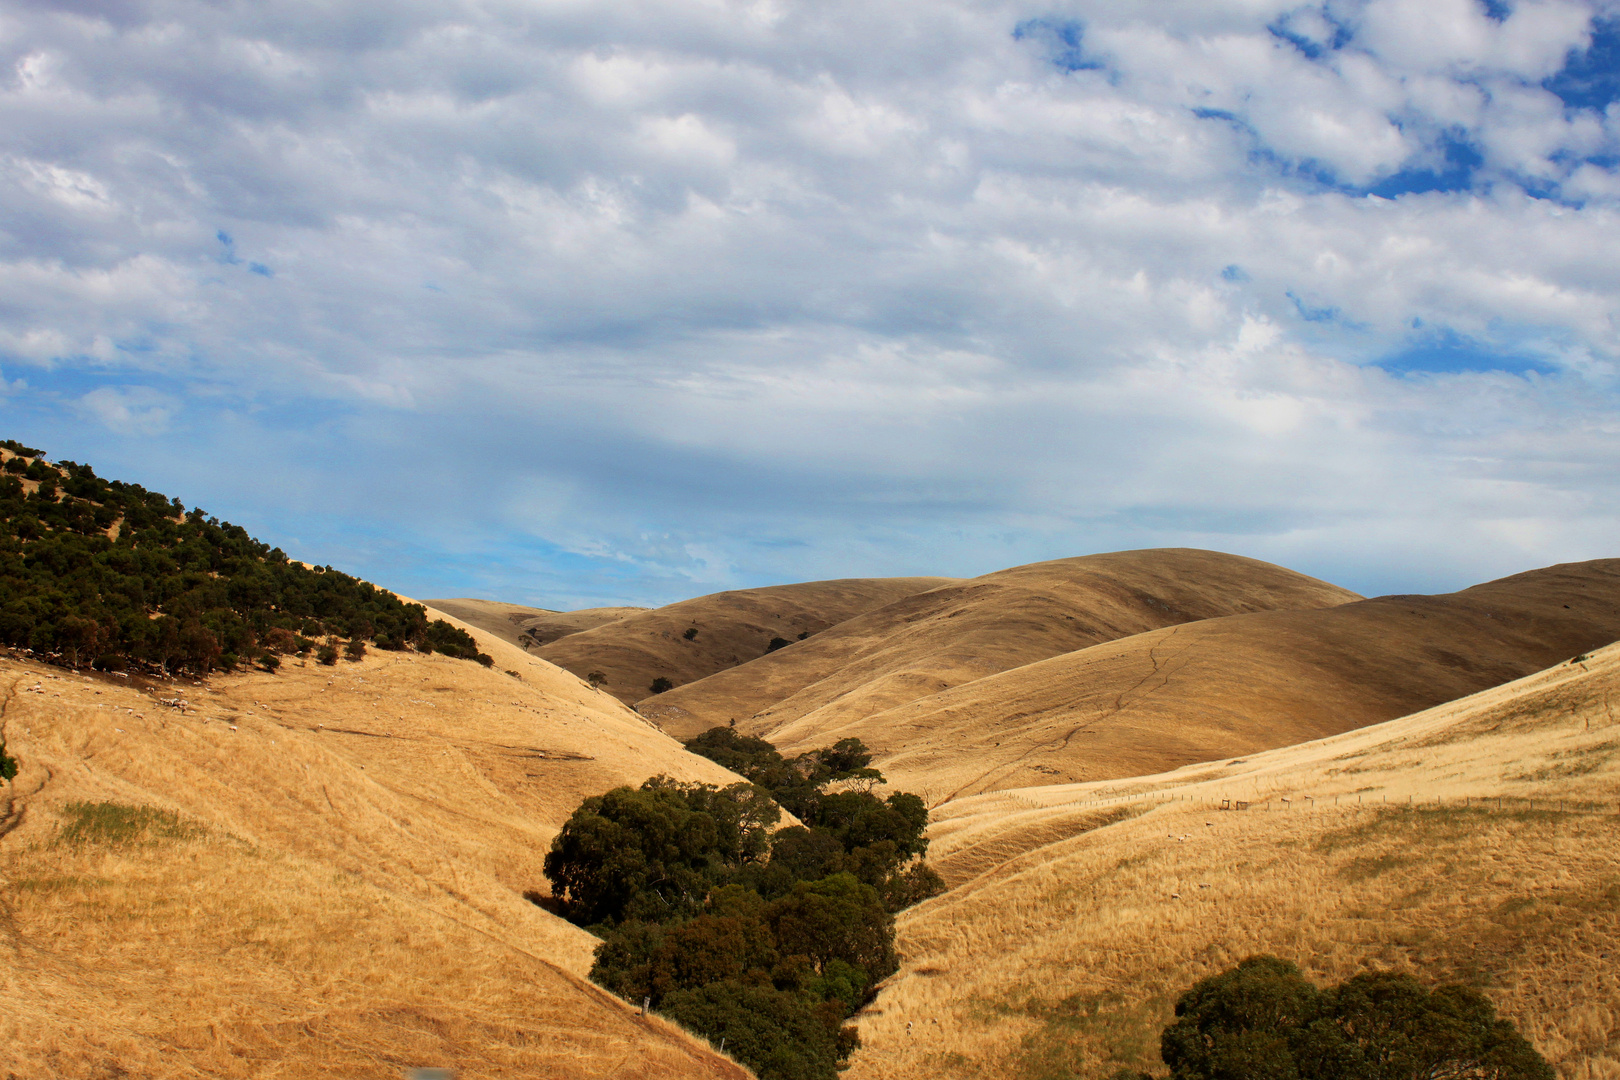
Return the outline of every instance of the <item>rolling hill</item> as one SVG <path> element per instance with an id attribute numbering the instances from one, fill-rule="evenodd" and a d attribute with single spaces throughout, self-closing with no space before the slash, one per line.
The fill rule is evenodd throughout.
<path id="1" fill-rule="evenodd" d="M 1301 745 L 1136 779 L 1012 790 L 958 800 L 935 811 L 932 855 L 953 888 L 898 917 L 904 966 L 863 1014 L 849 1080 L 954 1080 L 1013 1075 L 1033 1080 L 1101 1080 L 1122 1066 L 1160 1070 L 1157 1038 L 1180 991 L 1250 954 L 1267 952 L 1295 961 L 1320 984 L 1369 969 L 1412 970 L 1429 983 L 1460 981 L 1480 987 L 1568 1080 L 1620 1078 L 1620 761 L 1620 645 L 1428 711 Z"/>
<path id="2" fill-rule="evenodd" d="M 556 830 L 584 796 L 657 773 L 722 784 L 738 778 L 681 748 L 614 700 L 514 647 L 474 630 L 494 669 L 433 654 L 374 651 L 357 663 L 285 662 L 279 673 L 216 674 L 203 683 L 153 681 L 46 667 L 25 657 L 0 657 L 4 743 L 22 767 L 12 784 L 0 788 L 1 1012 L 7 1019 L 8 1069 L 23 1076 L 192 1078 L 339 1075 L 397 1080 L 404 1066 L 447 1066 L 462 1076 L 745 1078 L 745 1071 L 667 1023 L 637 1011 L 584 981 L 596 939 L 523 898 L 546 887 L 540 863 Z"/>
<path id="3" fill-rule="evenodd" d="M 651 610 L 639 607 L 606 607 L 563 612 L 478 599 L 460 598 L 456 599 L 429 599 L 425 603 L 467 624 L 486 631 L 510 643 L 524 647 L 544 645 L 571 634 L 591 629 Z"/>
<path id="4" fill-rule="evenodd" d="M 947 578 L 845 579 L 721 592 L 646 611 L 559 639 L 536 650 L 536 655 L 585 679 L 594 671 L 605 675 L 604 689 L 628 703 L 645 697 L 654 679 L 665 678 L 678 687 L 765 654 L 774 638 L 792 641 L 820 633 L 859 614 L 953 581 Z"/>
<path id="5" fill-rule="evenodd" d="M 1258 612 L 1170 627 L 1048 659 L 861 717 L 822 710 L 767 728 L 768 737 L 789 752 L 805 743 L 854 736 L 879 752 L 876 763 L 901 788 L 927 793 L 931 803 L 988 790 L 1154 773 L 1185 764 L 1297 743 L 1401 716 L 1523 676 L 1567 657 L 1620 639 L 1620 560 L 1601 560 L 1539 569 L 1446 595 L 1381 597 L 1324 609 Z M 770 724 L 771 712 L 748 725 Z"/>
<path id="6" fill-rule="evenodd" d="M 777 740 L 775 732 L 837 731 L 863 718 L 1009 669 L 1157 628 L 1243 612 L 1332 606 L 1359 599 L 1357 594 L 1277 566 L 1243 557 L 1189 549 L 1161 549 L 1085 556 L 1012 568 L 905 597 L 768 656 L 638 703 L 638 709 L 681 738 L 735 720 L 740 730 Z M 591 644 L 588 634 L 571 639 L 579 649 Z M 870 745 L 892 747 L 895 742 L 884 738 Z"/>

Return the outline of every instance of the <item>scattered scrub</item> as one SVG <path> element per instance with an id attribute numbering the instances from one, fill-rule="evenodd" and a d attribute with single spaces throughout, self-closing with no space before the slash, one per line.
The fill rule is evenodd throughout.
<path id="1" fill-rule="evenodd" d="M 94 665 L 106 671 L 134 665 L 166 674 L 180 670 L 200 674 L 225 666 L 225 656 L 254 656 L 267 671 L 276 668 L 275 653 L 309 654 L 317 637 L 375 641 L 383 649 L 413 647 L 486 662 L 471 636 L 443 620 L 427 621 L 426 609 L 329 567 L 306 567 L 234 526 L 139 485 L 101 479 L 88 464 L 46 462 L 37 450 L 8 439 L 0 444 L 9 454 L 0 469 L 0 644 L 29 649 L 67 667 Z"/>
<path id="2" fill-rule="evenodd" d="M 717 727 L 695 738 L 687 747 L 735 770 L 750 781 L 722 788 L 655 777 L 636 790 L 625 786 L 586 800 L 564 825 L 543 864 L 561 913 L 603 937 L 590 978 L 630 1001 L 648 1006 L 717 1042 L 767 1080 L 830 1080 L 859 1041 L 844 1020 L 872 997 L 875 984 L 899 968 L 894 946 L 894 912 L 944 889 L 938 877 L 923 861 L 927 812 L 919 797 L 901 792 L 882 800 L 868 790 L 827 790 L 834 782 L 881 784 L 865 747 L 853 739 L 785 761 L 768 742 Z M 782 807 L 790 809 L 804 824 L 774 831 Z"/>

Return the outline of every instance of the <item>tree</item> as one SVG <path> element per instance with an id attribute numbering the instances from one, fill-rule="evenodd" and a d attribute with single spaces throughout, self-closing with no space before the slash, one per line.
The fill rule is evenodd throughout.
<path id="1" fill-rule="evenodd" d="M 16 776 L 18 769 L 18 762 L 7 753 L 4 740 L 0 738 L 0 779 L 9 783 Z"/>
<path id="2" fill-rule="evenodd" d="M 682 784 L 662 776 L 650 779 L 637 790 L 624 786 L 585 800 L 564 825 L 544 861 L 544 870 L 573 920 L 583 926 L 631 919 L 664 923 L 700 913 L 710 891 L 727 882 L 743 864 L 764 858 L 769 853 L 769 830 L 781 813 L 765 794 L 745 783 L 718 789 L 711 785 Z"/>
<path id="3" fill-rule="evenodd" d="M 893 947 L 893 917 L 884 906 L 877 890 L 845 872 L 812 882 L 798 882 L 791 894 L 767 905 L 765 916 L 773 929 L 779 950 L 786 956 L 805 956 L 818 974 L 825 973 L 835 960 L 860 969 L 875 983 L 898 970 L 898 959 Z"/>
<path id="4" fill-rule="evenodd" d="M 1475 989 L 1453 984 L 1429 991 L 1411 974 L 1385 972 L 1363 973 L 1327 990 L 1318 990 L 1289 961 L 1258 955 L 1195 985 L 1176 1003 L 1176 1020 L 1161 1035 L 1161 1055 L 1174 1080 L 1456 1080 L 1554 1080 L 1554 1071 L 1509 1022 L 1497 1018 L 1489 1001 Z"/>
<path id="5" fill-rule="evenodd" d="M 650 693 L 655 695 L 664 693 L 674 688 L 673 682 L 668 678 L 663 676 L 659 676 L 653 680 L 649 687 Z"/>
<path id="6" fill-rule="evenodd" d="M 683 638 L 688 641 L 693 641 L 698 635 L 698 628 L 694 626 L 695 627 L 690 627 L 683 633 Z"/>
<path id="7" fill-rule="evenodd" d="M 1175 1005 L 1176 1020 L 1161 1035 L 1161 1056 L 1175 1080 L 1299 1080 L 1289 1038 L 1315 1017 L 1318 992 L 1293 963 L 1270 956 L 1255 956 L 1220 974 L 1199 981 Z"/>
<path id="8" fill-rule="evenodd" d="M 587 676 L 587 680 L 590 686 L 594 688 L 599 688 L 607 682 L 607 678 L 606 674 L 598 670 L 593 670 Z"/>
<path id="9" fill-rule="evenodd" d="M 754 1070 L 760 1080 L 837 1080 L 837 1063 L 858 1043 L 852 1033 L 843 1036 L 837 1011 L 818 1007 L 796 994 L 730 980 L 673 993 L 664 1001 L 663 1014 L 719 1044 L 723 1039 L 726 1051 Z"/>

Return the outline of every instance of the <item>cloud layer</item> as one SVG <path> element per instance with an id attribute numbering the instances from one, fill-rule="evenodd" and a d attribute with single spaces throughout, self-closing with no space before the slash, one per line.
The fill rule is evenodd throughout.
<path id="1" fill-rule="evenodd" d="M 199 502 L 285 544 L 403 589 L 571 603 L 663 600 L 743 583 L 865 573 L 975 573 L 1022 561 L 1127 546 L 1191 543 L 1272 558 L 1366 590 L 1441 588 L 1552 561 L 1614 554 L 1620 289 L 1620 9 L 1593 2 L 1163 0 L 1159 3 L 602 2 L 277 5 L 132 2 L 12 4 L 0 19 L 0 404 L 17 434 Z"/>

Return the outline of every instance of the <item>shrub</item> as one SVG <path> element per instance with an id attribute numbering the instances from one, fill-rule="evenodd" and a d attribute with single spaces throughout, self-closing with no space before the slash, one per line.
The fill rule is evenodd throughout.
<path id="1" fill-rule="evenodd" d="M 316 654 L 316 658 L 321 665 L 328 666 L 335 666 L 339 658 L 339 651 L 335 646 L 328 644 L 319 647 Z"/>
<path id="2" fill-rule="evenodd" d="M 1509 1022 L 1497 1018 L 1489 1001 L 1475 989 L 1454 984 L 1429 991 L 1410 974 L 1387 972 L 1364 973 L 1326 990 L 1318 990 L 1292 963 L 1270 956 L 1254 956 L 1227 971 L 1198 982 L 1175 1005 L 1176 1019 L 1161 1036 L 1161 1056 L 1175 1080 L 1393 1080 L 1409 1077 L 1453 1077 L 1486 1080 L 1554 1080 L 1554 1071 Z"/>
<path id="3" fill-rule="evenodd" d="M 475 654 L 474 658 L 482 667 L 491 668 L 494 666 L 494 660 L 492 656 L 485 653 L 479 652 Z"/>
<path id="4" fill-rule="evenodd" d="M 298 649 L 299 637 L 290 630 L 280 627 L 274 627 L 267 631 L 260 639 L 260 644 L 265 651 L 271 653 L 286 654 L 295 653 Z"/>
<path id="5" fill-rule="evenodd" d="M 0 738 L 0 779 L 9 782 L 16 776 L 18 769 L 18 762 L 7 753 L 4 740 Z"/>
<path id="6" fill-rule="evenodd" d="M 280 657 L 275 653 L 266 651 L 258 656 L 258 663 L 262 670 L 272 673 L 278 670 L 281 663 Z"/>
<path id="7" fill-rule="evenodd" d="M 769 642 L 766 650 L 767 654 L 778 650 L 792 644 L 790 640 L 780 637 L 772 637 Z"/>
<path id="8" fill-rule="evenodd" d="M 358 637 L 347 642 L 344 648 L 344 658 L 351 662 L 359 662 L 366 654 L 366 647 L 364 641 Z"/>
<path id="9" fill-rule="evenodd" d="M 698 635 L 698 628 L 694 627 L 689 627 L 683 634 L 684 639 L 688 641 L 693 641 Z"/>
<path id="10" fill-rule="evenodd" d="M 121 672 L 127 670 L 128 664 L 125 658 L 113 653 L 103 653 L 93 661 L 92 666 L 95 670 L 107 672 Z"/>
<path id="11" fill-rule="evenodd" d="M 650 693 L 655 695 L 664 693 L 674 688 L 673 682 L 667 677 L 660 676 L 654 679 L 649 688 Z"/>
<path id="12" fill-rule="evenodd" d="M 228 672 L 234 671 L 240 662 L 240 657 L 235 653 L 223 653 L 220 657 L 218 663 L 221 670 Z"/>

